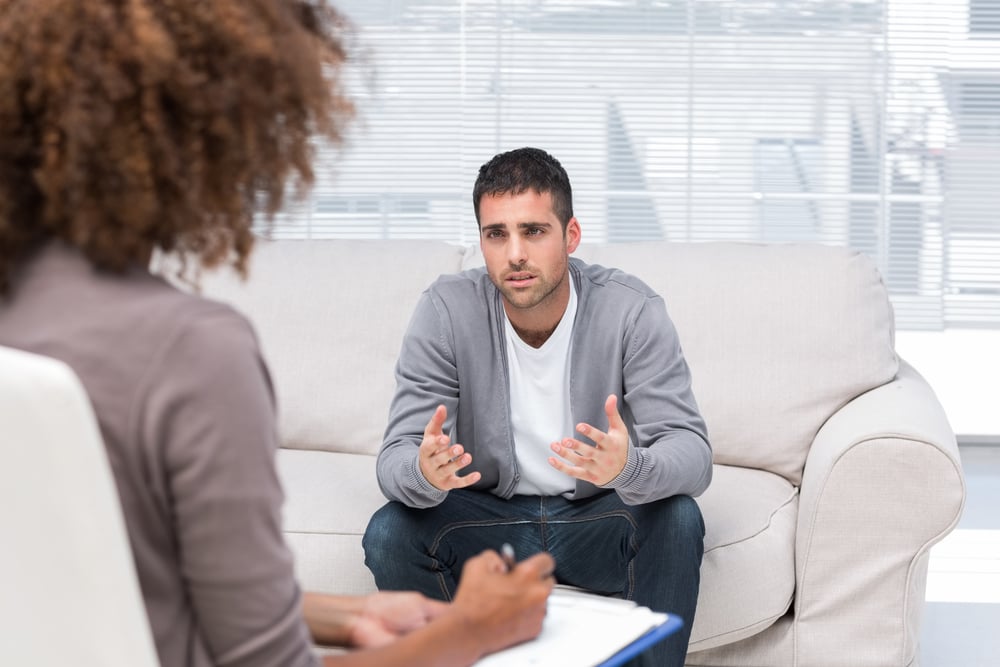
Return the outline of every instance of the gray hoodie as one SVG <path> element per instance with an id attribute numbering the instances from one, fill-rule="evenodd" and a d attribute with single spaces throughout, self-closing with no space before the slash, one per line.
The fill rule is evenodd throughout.
<path id="1" fill-rule="evenodd" d="M 681 350 L 677 334 L 660 297 L 635 276 L 570 258 L 569 269 L 579 300 L 572 341 L 570 365 L 570 402 L 574 423 L 586 422 L 604 431 L 607 427 L 604 404 L 608 394 L 615 394 L 632 443 L 624 470 L 604 488 L 614 489 L 626 504 L 640 504 L 679 494 L 698 496 L 710 485 L 713 453 L 691 387 L 691 376 Z M 378 482 L 387 498 L 421 509 L 441 503 L 448 492 L 436 489 L 421 475 L 417 453 L 427 424 L 437 405 L 445 404 L 449 416 L 442 429 L 472 455 L 472 463 L 463 472 L 479 471 L 483 477 L 472 488 L 511 498 L 519 477 L 510 418 L 509 385 L 502 298 L 483 267 L 438 278 L 422 295 L 405 336 L 396 369 L 397 386 L 377 464 Z M 578 480 L 571 500 L 603 493 L 601 488 Z"/>

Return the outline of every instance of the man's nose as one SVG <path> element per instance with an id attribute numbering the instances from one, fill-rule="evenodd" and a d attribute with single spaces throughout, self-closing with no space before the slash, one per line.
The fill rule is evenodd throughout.
<path id="1" fill-rule="evenodd" d="M 526 260 L 526 245 L 518 236 L 512 236 L 507 245 L 508 262 L 512 265 L 517 266 L 523 264 Z"/>

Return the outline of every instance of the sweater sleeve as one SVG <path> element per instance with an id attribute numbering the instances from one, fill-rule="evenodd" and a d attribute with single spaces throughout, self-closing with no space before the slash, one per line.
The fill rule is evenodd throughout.
<path id="1" fill-rule="evenodd" d="M 234 311 L 222 306 L 191 318 L 180 327 L 147 375 L 148 396 L 137 422 L 145 442 L 153 442 L 166 479 L 179 574 L 202 642 L 217 666 L 249 667 L 279 665 L 311 667 L 317 663 L 300 609 L 300 592 L 293 573 L 293 559 L 282 537 L 280 512 L 283 496 L 274 461 L 277 448 L 275 405 L 269 378 L 250 325 Z"/>
<path id="2" fill-rule="evenodd" d="M 459 383 L 450 331 L 441 315 L 445 305 L 435 301 L 430 292 L 425 292 L 418 303 L 403 341 L 396 367 L 396 390 L 390 408 L 388 422 L 376 465 L 377 477 L 381 490 L 387 498 L 415 508 L 425 508 L 439 505 L 448 493 L 438 489 L 428 482 L 419 468 L 418 455 L 425 428 L 438 405 L 445 405 L 448 416 L 441 430 L 447 434 L 452 430 L 458 407 Z"/>
<path id="3" fill-rule="evenodd" d="M 624 502 L 634 505 L 680 494 L 698 496 L 708 487 L 712 476 L 712 454 L 705 423 L 700 414 L 692 389 L 691 375 L 680 346 L 679 337 L 660 297 L 648 297 L 628 330 L 623 365 L 624 404 L 630 415 L 624 415 L 626 423 L 633 423 L 635 441 L 623 471 L 606 486 L 616 489 Z"/>

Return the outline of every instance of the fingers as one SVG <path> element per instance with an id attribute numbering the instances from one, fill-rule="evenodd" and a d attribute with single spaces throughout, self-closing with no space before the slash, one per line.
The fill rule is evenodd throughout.
<path id="1" fill-rule="evenodd" d="M 471 455 L 464 452 L 464 448 L 457 444 L 450 447 L 446 447 L 433 451 L 433 448 L 427 448 L 422 452 L 426 461 L 435 468 L 440 469 L 450 468 L 450 471 L 453 472 L 471 463 Z"/>
<path id="2" fill-rule="evenodd" d="M 513 569 L 508 571 L 507 564 L 495 550 L 486 550 L 464 563 L 462 576 L 480 574 L 509 575 L 527 584 L 533 582 L 546 581 L 554 585 L 554 578 L 555 562 L 552 556 L 545 552 L 540 552 L 517 563 Z"/>
<path id="3" fill-rule="evenodd" d="M 581 473 L 581 469 L 577 466 L 571 465 L 555 457 L 549 457 L 547 460 L 550 465 L 556 469 L 572 477 L 580 477 Z"/>
<path id="4" fill-rule="evenodd" d="M 617 396 L 611 393 L 606 399 L 604 407 L 608 422 L 608 427 L 607 432 L 602 431 L 586 423 L 579 423 L 576 428 L 578 432 L 591 440 L 599 447 L 603 446 L 612 433 L 625 433 L 627 428 L 617 408 Z"/>
<path id="5" fill-rule="evenodd" d="M 611 393 L 606 400 L 605 405 L 605 412 L 608 419 L 609 429 L 607 430 L 620 430 L 625 428 L 625 425 L 617 408 L 617 396 Z"/>
<path id="6" fill-rule="evenodd" d="M 566 438 L 561 441 L 551 443 L 550 447 L 556 454 L 576 463 L 588 458 L 592 458 L 595 448 L 572 438 Z"/>
<path id="7" fill-rule="evenodd" d="M 554 584 L 554 562 L 548 554 L 538 554 L 521 562 L 510 572 L 499 554 L 494 551 L 485 551 L 465 563 L 453 604 L 467 620 L 470 631 L 476 634 L 476 641 L 487 653 L 522 642 L 539 634 L 546 614 L 546 602 Z"/>
<path id="8" fill-rule="evenodd" d="M 594 452 L 595 448 L 570 438 L 551 443 L 550 448 L 559 457 L 548 457 L 548 463 L 561 472 L 577 478 L 586 478 L 587 471 L 585 464 Z"/>
<path id="9" fill-rule="evenodd" d="M 436 409 L 426 427 L 420 446 L 420 457 L 430 462 L 434 457 L 439 457 L 446 452 L 450 441 L 449 437 L 443 434 L 442 427 L 447 415 L 445 405 L 439 405 Z M 450 460 L 462 452 L 458 452 L 454 455 L 445 457 Z"/>
<path id="10" fill-rule="evenodd" d="M 590 436 L 595 442 L 597 446 L 592 446 L 575 439 L 567 438 L 559 442 L 554 442 L 549 446 L 558 457 L 548 457 L 548 464 L 568 476 L 602 486 L 609 483 L 619 475 L 624 468 L 628 458 L 628 440 L 626 431 L 612 431 L 607 434 L 602 433 L 582 423 L 578 428 L 583 432 L 586 428 L 591 432 Z"/>
<path id="11" fill-rule="evenodd" d="M 424 440 L 437 436 L 443 436 L 442 427 L 447 417 L 447 408 L 442 404 L 437 407 L 425 429 L 424 436 Z"/>
<path id="12" fill-rule="evenodd" d="M 522 590 L 525 597 L 543 604 L 550 594 L 555 585 L 555 579 L 553 575 L 555 568 L 555 562 L 550 554 L 542 552 L 532 556 L 517 564 L 508 576 L 512 577 L 514 582 L 519 582 L 515 585 Z M 544 606 L 539 610 L 543 613 L 539 619 L 539 625 L 544 615 Z"/>
<path id="13" fill-rule="evenodd" d="M 512 572 L 519 576 L 527 578 L 531 580 L 544 580 L 552 578 L 555 568 L 555 562 L 552 556 L 545 552 L 540 552 L 518 563 Z"/>
<path id="14" fill-rule="evenodd" d="M 451 606 L 447 603 L 442 601 L 424 597 L 423 602 L 423 610 L 425 615 L 428 620 L 432 620 L 444 614 Z"/>
<path id="15" fill-rule="evenodd" d="M 561 472 L 574 478 L 590 481 L 593 475 L 586 463 L 589 460 L 579 453 L 569 449 L 559 443 L 552 443 L 551 448 L 560 457 L 548 457 L 548 464 Z M 593 449 L 588 444 L 582 447 Z"/>
<path id="16" fill-rule="evenodd" d="M 484 550 L 484 551 L 466 561 L 464 565 L 461 578 L 464 579 L 467 574 L 472 574 L 476 572 L 491 573 L 507 573 L 507 567 L 501 556 L 495 550 Z"/>
<path id="17" fill-rule="evenodd" d="M 467 487 L 479 481 L 481 477 L 480 473 L 476 471 L 460 476 L 458 472 L 472 463 L 472 458 L 459 444 L 440 453 L 427 457 L 421 456 L 420 467 L 427 481 L 440 490 L 449 490 Z"/>
<path id="18" fill-rule="evenodd" d="M 585 423 L 581 423 L 577 425 L 576 430 L 582 435 L 588 438 L 597 445 L 600 446 L 606 436 L 606 434 L 590 425 Z"/>
<path id="19" fill-rule="evenodd" d="M 472 485 L 479 481 L 481 474 L 478 472 L 472 472 L 464 476 L 452 475 L 448 480 L 448 489 L 455 489 L 464 488 Z"/>
<path id="20" fill-rule="evenodd" d="M 476 472 L 461 476 L 457 472 L 471 464 L 472 458 L 460 444 L 450 445 L 450 438 L 444 434 L 442 429 L 447 417 L 447 408 L 440 404 L 435 410 L 425 429 L 418 453 L 420 470 L 429 483 L 439 490 L 448 490 L 467 487 L 478 482 L 481 477 L 480 473 Z"/>

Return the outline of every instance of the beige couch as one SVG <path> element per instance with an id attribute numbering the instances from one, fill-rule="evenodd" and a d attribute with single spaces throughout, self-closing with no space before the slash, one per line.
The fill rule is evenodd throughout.
<path id="1" fill-rule="evenodd" d="M 864 256 L 843 249 L 805 245 L 640 243 L 583 245 L 575 254 L 583 259 L 633 272 L 661 293 L 679 331 L 714 448 L 714 483 L 699 499 L 707 529 L 700 598 L 688 659 L 690 665 L 888 666 L 916 664 L 929 548 L 956 525 L 964 500 L 964 484 L 954 437 L 931 387 L 893 352 L 893 313 L 878 271 Z M 394 383 L 393 369 L 401 338 L 419 293 L 437 276 L 481 263 L 477 250 L 430 241 L 280 241 L 259 244 L 246 285 L 229 275 L 205 276 L 204 294 L 233 303 L 253 319 L 271 368 L 279 398 L 283 447 L 278 460 L 286 492 L 286 533 L 297 559 L 297 571 L 306 589 L 360 594 L 375 589 L 364 563 L 360 540 L 370 515 L 384 502 L 375 481 L 374 464 Z"/>

